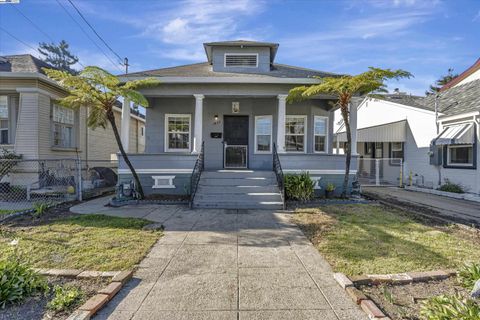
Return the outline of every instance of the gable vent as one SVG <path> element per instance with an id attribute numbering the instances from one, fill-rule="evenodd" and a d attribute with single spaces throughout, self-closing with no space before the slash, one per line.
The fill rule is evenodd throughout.
<path id="1" fill-rule="evenodd" d="M 258 55 L 256 54 L 225 54 L 225 67 L 257 67 L 257 63 Z"/>

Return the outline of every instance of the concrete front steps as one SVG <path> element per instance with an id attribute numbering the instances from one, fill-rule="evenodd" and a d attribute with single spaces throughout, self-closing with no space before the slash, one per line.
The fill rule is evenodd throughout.
<path id="1" fill-rule="evenodd" d="M 283 203 L 274 172 L 270 171 L 232 170 L 220 170 L 218 171 L 204 171 L 201 176 L 196 194 L 194 200 L 194 208 L 201 208 L 245 209 L 271 209 L 278 210 L 283 208 Z"/>

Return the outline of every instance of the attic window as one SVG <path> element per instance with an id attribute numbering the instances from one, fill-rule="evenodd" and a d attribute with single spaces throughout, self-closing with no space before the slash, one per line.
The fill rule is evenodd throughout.
<path id="1" fill-rule="evenodd" d="M 258 54 L 225 54 L 225 67 L 257 67 L 258 65 Z"/>

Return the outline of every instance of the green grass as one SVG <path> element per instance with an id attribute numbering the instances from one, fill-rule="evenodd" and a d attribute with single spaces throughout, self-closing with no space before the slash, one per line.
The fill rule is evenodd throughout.
<path id="1" fill-rule="evenodd" d="M 454 226 L 436 226 L 420 223 L 407 216 L 404 212 L 377 205 L 330 205 L 315 209 L 299 209 L 294 218 L 305 233 L 337 271 L 343 272 L 349 275 L 398 273 L 410 271 L 419 271 L 436 270 L 444 268 L 453 268 L 457 269 L 467 262 L 480 260 L 479 239 Z"/>
<path id="2" fill-rule="evenodd" d="M 23 258 L 30 262 L 34 267 L 43 268 L 71 268 L 87 270 L 122 270 L 130 268 L 141 260 L 155 242 L 161 236 L 161 232 L 145 231 L 141 228 L 151 222 L 141 219 L 121 218 L 99 215 L 84 215 L 56 221 L 40 226 L 9 228 L 0 231 L 0 257 L 6 255 L 11 248 L 8 244 L 12 239 L 19 239 L 18 249 Z"/>
<path id="3" fill-rule="evenodd" d="M 27 210 L 29 209 L 18 209 L 14 210 L 0 209 L 0 215 L 4 215 L 13 213 Z"/>

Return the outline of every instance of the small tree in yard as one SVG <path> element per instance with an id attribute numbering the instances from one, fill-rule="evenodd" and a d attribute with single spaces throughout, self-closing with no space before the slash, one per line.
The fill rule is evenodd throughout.
<path id="1" fill-rule="evenodd" d="M 342 197 L 346 197 L 347 193 L 350 169 L 351 157 L 351 141 L 350 114 L 349 107 L 352 97 L 356 96 L 369 94 L 375 92 L 386 92 L 385 80 L 391 79 L 410 78 L 412 74 L 403 70 L 398 70 L 382 69 L 370 67 L 368 71 L 354 76 L 347 75 L 338 77 L 328 77 L 322 78 L 318 77 L 321 83 L 308 86 L 302 86 L 291 89 L 288 98 L 289 103 L 321 94 L 331 95 L 337 98 L 335 105 L 340 108 L 346 131 L 347 141 L 345 145 L 346 163 L 346 167 L 342 193 Z"/>
<path id="2" fill-rule="evenodd" d="M 88 107 L 90 110 L 87 121 L 88 126 L 92 128 L 100 127 L 105 128 L 110 123 L 121 154 L 125 162 L 131 171 L 140 197 L 144 197 L 143 189 L 138 176 L 125 151 L 116 125 L 113 109 L 115 103 L 120 96 L 131 101 L 136 104 L 148 107 L 148 101 L 141 93 L 135 90 L 140 88 L 157 85 L 160 82 L 153 78 L 131 81 L 121 84 L 118 78 L 106 71 L 98 67 L 88 66 L 81 71 L 78 75 L 72 75 L 65 71 L 50 69 L 44 69 L 47 75 L 54 80 L 55 80 L 69 92 L 69 95 L 59 100 L 60 104 L 68 108 L 77 109 L 81 107 Z"/>

